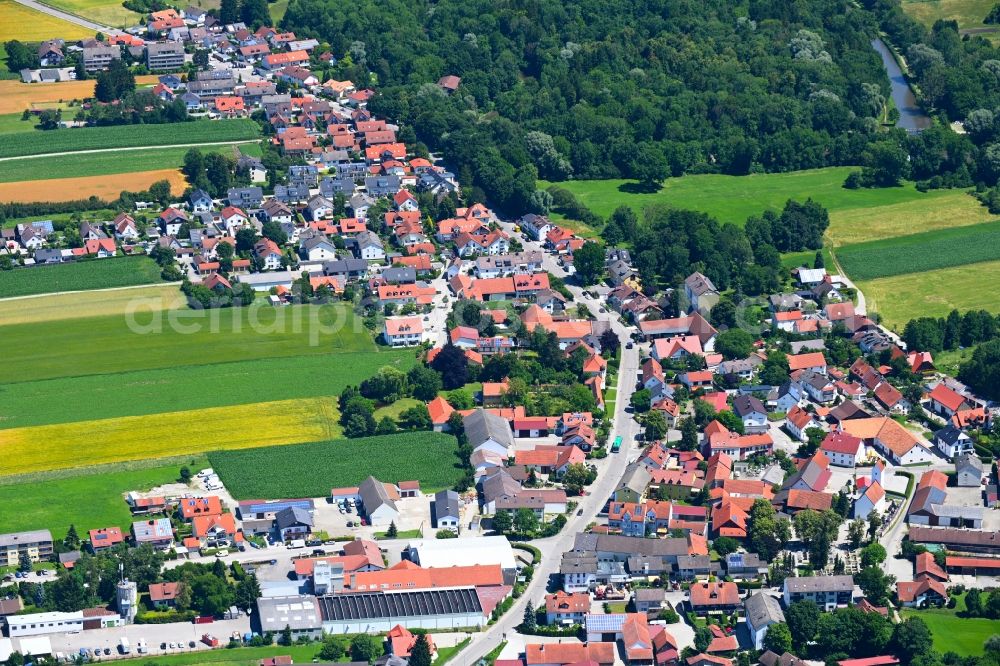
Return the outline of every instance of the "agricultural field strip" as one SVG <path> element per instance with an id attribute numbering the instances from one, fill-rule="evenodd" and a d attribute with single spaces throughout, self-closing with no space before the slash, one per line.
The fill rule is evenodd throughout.
<path id="1" fill-rule="evenodd" d="M 165 180 L 169 183 L 173 194 L 179 197 L 188 186 L 186 178 L 178 169 L 131 172 L 122 174 L 90 176 L 74 178 L 29 180 L 10 183 L 0 182 L 0 201 L 29 203 L 41 200 L 59 202 L 84 200 L 93 197 L 108 201 L 113 201 L 118 199 L 122 191 L 139 192 L 148 190 L 154 183 Z"/>
<path id="2" fill-rule="evenodd" d="M 856 282 L 866 297 L 869 311 L 878 312 L 884 324 L 900 332 L 907 321 L 918 316 L 945 317 L 953 308 L 962 311 L 973 309 L 982 309 L 1000 314 L 1000 290 L 989 288 L 990 285 L 1000 284 L 1000 261 L 990 261 L 967 265 L 922 272 L 918 276 L 907 274 Z"/>
<path id="3" fill-rule="evenodd" d="M 431 432 L 415 432 L 402 434 L 353 439 L 344 439 L 285 446 L 209 452 L 209 461 L 232 495 L 236 499 L 328 496 L 331 487 L 354 486 L 369 474 L 389 483 L 415 479 L 421 482 L 423 493 L 449 487 L 462 475 L 457 454 L 457 442 L 453 436 Z M 247 474 L 245 470 L 267 469 L 269 473 Z"/>
<path id="4" fill-rule="evenodd" d="M 409 370 L 416 362 L 413 351 L 346 352 L 197 365 L 197 369 L 181 366 L 162 369 L 71 377 L 0 385 L 0 429 L 15 428 L 144 415 L 173 411 L 184 411 L 278 400 L 303 399 L 338 395 L 343 388 L 373 375 L 380 367 L 391 366 L 403 371 Z M 52 408 L 38 409 L 38 405 L 50 405 Z"/>
<path id="5" fill-rule="evenodd" d="M 88 261 L 83 261 L 0 272 L 0 298 L 68 291 L 98 289 L 157 283 L 162 281 L 158 265 L 147 256 L 134 257 L 119 257 Z"/>
<path id="6" fill-rule="evenodd" d="M 332 439 L 340 435 L 336 397 L 266 402 L 137 416 L 0 430 L 0 475 L 28 473 L 38 471 L 204 452 L 208 450 L 267 446 Z"/>
<path id="7" fill-rule="evenodd" d="M 0 299 L 0 321 L 3 325 L 24 324 L 99 316 L 124 315 L 138 298 L 150 308 L 178 309 L 186 306 L 186 300 L 176 283 L 156 285 L 26 296 Z"/>
<path id="8" fill-rule="evenodd" d="M 294 306 L 276 309 L 261 302 L 250 307 L 165 314 L 153 306 L 147 313 L 138 312 L 131 322 L 120 315 L 7 326 L 0 329 L 7 346 L 20 350 L 0 365 L 0 383 L 105 374 L 267 358 L 319 355 L 335 352 L 373 351 L 375 347 L 370 335 L 350 308 L 341 304 Z M 47 340 L 45 347 L 35 344 L 39 340 Z M 95 350 L 104 350 L 108 353 L 95 355 Z M 266 381 L 266 377 L 258 376 L 254 381 Z"/>
<path id="9" fill-rule="evenodd" d="M 54 159 L 46 156 L 33 156 L 16 160 L 0 160 L 0 183 L 74 178 L 150 171 L 182 167 L 184 154 L 190 149 L 185 147 L 164 148 L 158 146 L 137 150 L 117 149 L 103 152 L 75 153 L 70 157 Z M 199 148 L 203 153 L 211 152 L 232 153 L 238 142 L 217 145 L 206 145 Z M 255 146 L 255 143 L 246 143 L 244 147 Z"/>
<path id="10" fill-rule="evenodd" d="M 1000 257 L 1000 221 L 896 237 L 845 246 L 837 249 L 837 258 L 849 277 L 856 280 L 867 280 L 921 272 L 994 260 Z"/>
<path id="11" fill-rule="evenodd" d="M 143 125 L 139 128 L 129 125 L 64 129 L 49 131 L 33 130 L 6 134 L 0 145 L 0 158 L 8 158 L 67 152 L 128 148 L 252 140 L 260 138 L 260 128 L 254 121 L 243 119 L 228 120 L 202 120 L 179 124 Z"/>

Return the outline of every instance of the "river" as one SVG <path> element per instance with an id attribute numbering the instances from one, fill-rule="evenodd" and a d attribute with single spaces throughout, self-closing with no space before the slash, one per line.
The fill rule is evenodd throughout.
<path id="1" fill-rule="evenodd" d="M 893 55 L 881 39 L 874 39 L 872 43 L 873 48 L 877 51 L 881 58 L 888 75 L 891 86 L 891 96 L 894 103 L 899 112 L 899 119 L 896 124 L 907 131 L 913 133 L 918 132 L 930 126 L 932 120 L 920 107 L 917 103 L 913 92 Z"/>

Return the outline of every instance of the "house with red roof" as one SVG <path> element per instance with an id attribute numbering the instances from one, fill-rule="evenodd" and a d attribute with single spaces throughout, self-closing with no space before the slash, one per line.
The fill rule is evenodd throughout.
<path id="1" fill-rule="evenodd" d="M 827 372 L 827 364 L 824 355 L 820 352 L 810 352 L 801 354 L 787 356 L 788 361 L 789 371 L 793 372 L 797 370 L 808 370 L 825 375 Z"/>
<path id="2" fill-rule="evenodd" d="M 668 360 L 679 360 L 692 355 L 702 355 L 703 351 L 699 337 L 695 335 L 687 335 L 685 336 L 677 336 L 669 338 L 660 338 L 654 341 L 652 352 L 652 357 L 661 362 Z"/>
<path id="3" fill-rule="evenodd" d="M 90 548 L 93 553 L 97 553 L 112 548 L 118 544 L 124 543 L 125 538 L 120 528 L 116 526 L 90 530 L 89 537 Z"/>
<path id="4" fill-rule="evenodd" d="M 873 481 L 860 490 L 859 493 L 855 499 L 852 511 L 852 516 L 857 519 L 867 519 L 869 515 L 872 511 L 876 511 L 880 515 L 884 514 L 886 502 L 886 494 L 880 482 L 878 481 Z"/>
<path id="5" fill-rule="evenodd" d="M 176 582 L 162 582 L 160 583 L 150 583 L 148 590 L 149 598 L 154 607 L 159 609 L 164 608 L 173 608 L 176 604 L 176 599 L 180 590 L 180 583 Z"/>
<path id="6" fill-rule="evenodd" d="M 418 315 L 410 316 L 386 317 L 384 323 L 383 338 L 386 344 L 392 347 L 401 347 L 418 345 L 422 342 L 424 330 L 422 318 Z"/>
<path id="7" fill-rule="evenodd" d="M 553 594 L 547 594 L 545 598 L 546 614 L 546 625 L 561 624 L 567 625 L 582 624 L 586 615 L 590 612 L 591 600 L 589 593 L 583 592 L 566 593 L 562 591 L 558 591 Z"/>
<path id="8" fill-rule="evenodd" d="M 929 410 L 946 418 L 951 418 L 961 410 L 966 410 L 975 408 L 980 406 L 975 401 L 970 399 L 947 386 L 943 383 L 939 383 L 932 390 L 927 393 L 928 405 Z"/>
<path id="9" fill-rule="evenodd" d="M 838 430 L 828 433 L 820 445 L 820 449 L 827 457 L 832 465 L 841 467 L 854 468 L 865 459 L 865 447 L 862 439 L 843 431 Z"/>
<path id="10" fill-rule="evenodd" d="M 787 412 L 786 417 L 785 428 L 791 436 L 801 442 L 806 442 L 808 438 L 806 431 L 811 428 L 823 428 L 822 422 L 817 419 L 815 414 L 804 409 L 796 404 Z"/>
<path id="11" fill-rule="evenodd" d="M 386 635 L 386 639 L 388 654 L 403 658 L 409 658 L 412 650 L 417 641 L 417 637 L 407 629 L 401 625 L 395 625 Z M 431 634 L 425 634 L 432 658 L 433 659 L 437 651 Z"/>
<path id="12" fill-rule="evenodd" d="M 689 591 L 689 606 L 696 614 L 719 613 L 730 613 L 738 608 L 741 604 L 739 590 L 735 582 L 725 582 L 719 581 L 713 582 L 705 581 L 693 583 Z"/>
<path id="13" fill-rule="evenodd" d="M 205 497 L 187 497 L 180 500 L 178 506 L 178 511 L 180 518 L 186 521 L 190 521 L 197 516 L 212 516 L 222 514 L 223 510 L 220 498 L 217 496 L 209 496 Z"/>

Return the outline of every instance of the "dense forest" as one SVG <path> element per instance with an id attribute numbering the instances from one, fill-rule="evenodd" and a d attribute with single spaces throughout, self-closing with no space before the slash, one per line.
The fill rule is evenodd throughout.
<path id="1" fill-rule="evenodd" d="M 846 0 L 647 0 L 585 1 L 549 0 L 412 0 L 293 0 L 282 25 L 299 34 L 315 36 L 328 43 L 345 71 L 361 84 L 376 84 L 380 93 L 371 104 L 374 111 L 406 124 L 433 150 L 443 150 L 465 184 L 473 183 L 494 203 L 514 213 L 546 207 L 545 193 L 535 193 L 535 179 L 627 177 L 652 185 L 667 176 L 698 172 L 739 174 L 861 163 L 876 134 L 889 90 L 887 76 L 869 43 L 876 30 L 875 16 Z M 461 76 L 461 86 L 450 97 L 434 84 L 443 75 Z"/>

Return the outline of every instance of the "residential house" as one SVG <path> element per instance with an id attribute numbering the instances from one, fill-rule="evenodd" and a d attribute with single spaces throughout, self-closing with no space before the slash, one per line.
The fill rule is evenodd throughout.
<path id="1" fill-rule="evenodd" d="M 386 484 L 370 476 L 359 485 L 358 492 L 361 498 L 365 513 L 372 526 L 387 526 L 399 519 L 400 514 L 396 502 L 399 498 L 398 493 L 394 487 L 391 495 L 387 484 Z"/>
<path id="2" fill-rule="evenodd" d="M 384 342 L 391 347 L 401 347 L 418 345 L 422 342 L 424 329 L 422 319 L 418 316 L 402 316 L 385 318 L 383 335 Z"/>
<path id="3" fill-rule="evenodd" d="M 733 582 L 718 581 L 712 582 L 706 581 L 692 584 L 689 590 L 689 606 L 695 614 L 730 613 L 739 608 L 741 601 L 737 584 Z"/>
<path id="4" fill-rule="evenodd" d="M 752 643 L 753 649 L 760 650 L 764 648 L 764 640 L 769 629 L 773 625 L 785 622 L 785 618 L 778 599 L 763 591 L 758 591 L 744 599 L 744 614 L 747 627 Z"/>
<path id="5" fill-rule="evenodd" d="M 830 611 L 840 606 L 847 606 L 853 600 L 854 582 L 852 575 L 818 575 L 807 577 L 786 577 L 783 586 L 783 599 L 786 607 L 798 601 L 809 600 L 813 601 L 823 610 Z"/>
<path id="6" fill-rule="evenodd" d="M 684 291 L 689 307 L 689 311 L 697 311 L 706 315 L 719 300 L 720 295 L 718 290 L 709 278 L 698 271 L 688 276 L 684 282 Z"/>
<path id="7" fill-rule="evenodd" d="M 264 270 L 278 270 L 282 268 L 282 264 L 283 254 L 278 245 L 268 238 L 263 238 L 254 245 L 254 253 Z"/>
<path id="8" fill-rule="evenodd" d="M 808 438 L 806 431 L 812 428 L 822 428 L 822 424 L 813 413 L 807 411 L 796 404 L 786 415 L 785 428 L 793 438 L 801 442 L 806 442 Z"/>
<path id="9" fill-rule="evenodd" d="M 948 425 L 934 432 L 934 442 L 939 451 L 948 459 L 953 460 L 960 456 L 974 453 L 974 443 L 971 437 L 953 424 L 949 423 Z"/>
<path id="10" fill-rule="evenodd" d="M 750 434 L 761 433 L 765 432 L 769 429 L 767 411 L 762 402 L 757 398 L 751 395 L 743 395 L 736 398 L 733 402 L 733 412 L 742 420 L 744 427 L 744 432 Z"/>
<path id="11" fill-rule="evenodd" d="M 834 431 L 827 434 L 820 446 L 820 450 L 827 456 L 831 465 L 842 467 L 853 468 L 862 463 L 865 457 L 865 447 L 862 439 L 843 431 Z"/>
<path id="12" fill-rule="evenodd" d="M 434 514 L 435 524 L 438 529 L 450 529 L 457 532 L 459 529 L 461 519 L 460 502 L 459 494 L 452 490 L 443 490 L 436 493 L 434 497 Z"/>
<path id="13" fill-rule="evenodd" d="M 981 486 L 984 475 L 984 465 L 980 458 L 974 453 L 964 453 L 956 457 L 955 461 L 956 483 L 957 487 L 970 487 L 977 488 Z"/>
<path id="14" fill-rule="evenodd" d="M 934 457 L 927 445 L 896 421 L 888 417 L 875 417 L 873 418 L 857 418 L 841 421 L 840 426 L 843 431 L 862 439 L 866 445 L 871 445 L 896 465 L 907 465 L 933 461 Z M 836 408 L 832 414 L 849 401 L 844 402 Z"/>
<path id="15" fill-rule="evenodd" d="M 582 625 L 586 617 L 590 612 L 591 598 L 587 592 L 581 592 L 567 593 L 560 590 L 553 594 L 546 595 L 545 599 L 546 613 L 546 625 L 571 625 L 578 624 Z"/>
<path id="16" fill-rule="evenodd" d="M 132 522 L 131 528 L 133 540 L 137 546 L 148 544 L 158 550 L 167 550 L 173 545 L 174 539 L 173 529 L 169 518 L 158 518 Z"/>
<path id="17" fill-rule="evenodd" d="M 881 483 L 877 481 L 873 481 L 865 486 L 859 493 L 855 500 L 852 512 L 852 516 L 857 519 L 867 519 L 870 513 L 875 510 L 880 516 L 884 514 L 886 499 L 886 495 Z"/>

